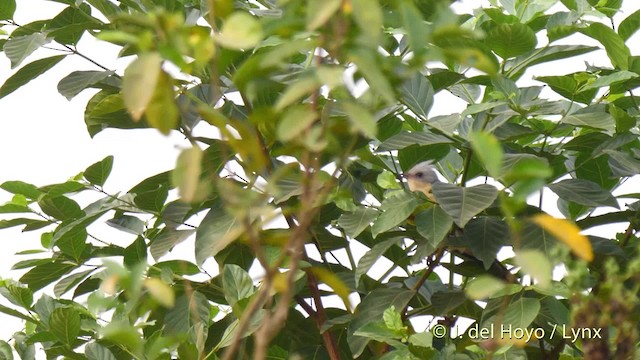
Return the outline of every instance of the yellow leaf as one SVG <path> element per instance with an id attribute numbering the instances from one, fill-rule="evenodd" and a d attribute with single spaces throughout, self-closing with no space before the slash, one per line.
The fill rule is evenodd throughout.
<path id="1" fill-rule="evenodd" d="M 157 129 L 165 135 L 168 135 L 170 131 L 176 127 L 179 122 L 179 110 L 175 102 L 175 96 L 173 88 L 172 79 L 167 73 L 161 70 L 150 100 L 146 107 L 145 113 L 147 121 L 151 126 Z"/>
<path id="2" fill-rule="evenodd" d="M 589 262 L 593 260 L 593 251 L 588 238 L 580 233 L 580 228 L 575 224 L 564 219 L 558 219 L 546 214 L 538 214 L 532 218 L 532 221 L 539 226 L 550 233 L 559 240 L 566 244 L 572 251 L 575 255 Z"/>
<path id="3" fill-rule="evenodd" d="M 174 306 L 175 302 L 175 295 L 171 287 L 161 280 L 156 278 L 147 278 L 144 282 L 144 287 L 148 290 L 151 297 L 164 307 L 170 308 Z"/>
<path id="4" fill-rule="evenodd" d="M 201 149 L 197 147 L 194 147 L 183 150 L 178 157 L 176 167 L 172 173 L 171 178 L 173 185 L 177 186 L 181 199 L 185 202 L 194 202 L 203 200 L 208 194 L 203 187 L 204 185 L 200 180 L 201 170 L 202 172 L 201 164 L 203 153 Z"/>
<path id="5" fill-rule="evenodd" d="M 317 267 L 312 267 L 308 269 L 318 278 L 319 282 L 323 283 L 332 288 L 336 295 L 338 295 L 344 303 L 348 311 L 351 311 L 351 305 L 348 297 L 350 293 L 349 289 L 340 278 L 339 278 L 333 273 L 323 268 Z"/>

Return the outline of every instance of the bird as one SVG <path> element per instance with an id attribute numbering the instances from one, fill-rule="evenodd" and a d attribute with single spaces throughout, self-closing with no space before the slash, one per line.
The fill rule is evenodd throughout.
<path id="1" fill-rule="evenodd" d="M 410 191 L 417 192 L 421 192 L 426 195 L 429 200 L 436 203 L 436 200 L 432 192 L 432 185 L 435 183 L 440 182 L 434 167 L 431 161 L 425 161 L 417 164 L 405 173 L 402 176 L 406 179 Z"/>

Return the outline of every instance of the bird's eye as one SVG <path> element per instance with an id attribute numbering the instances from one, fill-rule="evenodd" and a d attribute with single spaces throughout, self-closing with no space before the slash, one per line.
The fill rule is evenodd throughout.
<path id="1" fill-rule="evenodd" d="M 421 178 L 423 175 L 423 173 L 421 172 L 417 172 L 416 175 L 416 177 Z"/>

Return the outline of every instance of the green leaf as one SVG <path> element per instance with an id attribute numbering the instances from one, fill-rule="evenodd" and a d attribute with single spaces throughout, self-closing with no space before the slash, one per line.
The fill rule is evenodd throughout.
<path id="1" fill-rule="evenodd" d="M 82 258 L 87 245 L 86 241 L 87 237 L 87 232 L 83 227 L 77 230 L 79 231 L 69 232 L 55 241 L 55 243 L 52 241 L 49 247 L 53 247 L 55 244 L 62 252 L 62 253 L 69 256 L 73 259 L 79 262 Z"/>
<path id="2" fill-rule="evenodd" d="M 245 230 L 238 218 L 226 212 L 221 201 L 216 201 L 202 221 L 196 232 L 195 249 L 195 256 L 198 264 L 201 265 L 209 256 L 214 256 L 241 235 Z"/>
<path id="3" fill-rule="evenodd" d="M 96 84 L 115 73 L 112 71 L 74 71 L 62 79 L 58 84 L 57 88 L 59 93 L 69 100 L 71 100 L 82 91 Z"/>
<path id="4" fill-rule="evenodd" d="M 137 217 L 129 215 L 120 215 L 106 221 L 106 223 L 111 226 L 121 231 L 131 234 L 136 235 L 140 235 L 144 232 L 145 228 L 145 223 Z"/>
<path id="5" fill-rule="evenodd" d="M 164 319 L 165 329 L 168 334 L 182 336 L 194 331 L 194 326 L 203 326 L 207 328 L 209 323 L 210 309 L 210 305 L 206 297 L 201 293 L 197 291 L 193 291 L 190 295 L 184 294 L 177 299 L 174 307 L 167 312 Z"/>
<path id="6" fill-rule="evenodd" d="M 97 343 L 93 342 L 85 345 L 85 355 L 88 360 L 117 360 L 117 359 L 110 350 L 103 346 Z"/>
<path id="7" fill-rule="evenodd" d="M 596 23 L 590 24 L 588 28 L 582 29 L 582 33 L 599 41 L 604 46 L 608 56 L 613 66 L 622 70 L 629 70 L 629 58 L 631 55 L 629 48 L 625 45 L 624 41 L 615 31 L 601 23 Z"/>
<path id="8" fill-rule="evenodd" d="M 547 186 L 562 199 L 590 207 L 609 206 L 616 208 L 620 208 L 616 200 L 611 194 L 610 192 L 606 191 L 596 184 L 590 181 L 581 179 L 567 179 Z"/>
<path id="9" fill-rule="evenodd" d="M 42 193 L 36 186 L 31 184 L 20 181 L 8 181 L 1 184 L 0 188 L 11 193 L 16 194 L 24 195 L 27 199 L 36 200 L 39 198 Z"/>
<path id="10" fill-rule="evenodd" d="M 447 144 L 453 143 L 453 141 L 446 137 L 428 132 L 412 132 L 404 131 L 389 138 L 379 145 L 376 150 L 380 152 L 392 150 L 399 150 L 414 145 L 424 145 Z"/>
<path id="11" fill-rule="evenodd" d="M 360 278 L 368 272 L 371 268 L 382 256 L 391 246 L 400 242 L 400 238 L 393 238 L 377 243 L 368 251 L 362 256 L 358 262 L 356 269 L 354 273 L 356 286 L 360 283 Z"/>
<path id="12" fill-rule="evenodd" d="M 626 41 L 637 32 L 640 28 L 640 9 L 624 19 L 618 27 L 618 35 L 625 41 Z"/>
<path id="13" fill-rule="evenodd" d="M 579 82 L 575 80 L 575 75 L 565 75 L 563 76 L 548 76 L 536 77 L 535 80 L 547 83 L 551 88 L 553 90 L 562 96 L 570 100 L 586 104 L 590 104 L 597 93 L 597 88 L 584 89 Z"/>
<path id="14" fill-rule="evenodd" d="M 527 68 L 534 65 L 543 63 L 567 58 L 584 54 L 598 49 L 598 47 L 594 47 L 581 45 L 554 45 L 535 49 L 527 53 L 513 59 L 509 59 L 505 64 L 505 74 L 511 78 L 516 78 L 522 75 Z"/>
<path id="15" fill-rule="evenodd" d="M 56 219 L 65 221 L 66 220 L 71 220 L 80 218 L 85 215 L 78 204 L 73 200 L 65 196 L 57 196 L 53 197 L 48 195 L 45 195 L 38 200 L 38 204 L 44 213 Z"/>
<path id="16" fill-rule="evenodd" d="M 69 307 L 62 307 L 54 309 L 49 319 L 49 328 L 52 334 L 66 345 L 70 345 L 74 343 L 80 332 L 80 322 L 81 324 L 80 313 L 75 308 Z"/>
<path id="17" fill-rule="evenodd" d="M 21 64 L 28 56 L 43 45 L 49 42 L 45 34 L 41 33 L 34 33 L 32 34 L 23 36 L 13 37 L 7 40 L 3 47 L 4 53 L 11 61 L 11 68 L 14 68 Z"/>
<path id="18" fill-rule="evenodd" d="M 371 229 L 372 234 L 374 237 L 396 226 L 409 217 L 419 204 L 419 200 L 413 194 L 405 192 L 401 192 L 384 200 L 381 205 L 381 210 L 383 211 L 374 222 Z"/>
<path id="19" fill-rule="evenodd" d="M 371 45 L 378 45 L 381 38 L 384 18 L 382 10 L 378 0 L 352 0 L 353 11 L 352 14 L 355 22 L 360 29 L 363 35 L 370 40 Z"/>
<path id="20" fill-rule="evenodd" d="M 155 260 L 157 260 L 166 254 L 176 245 L 187 239 L 187 238 L 195 233 L 195 230 L 177 230 L 169 228 L 164 228 L 156 238 L 151 242 L 150 249 L 151 254 Z"/>
<path id="21" fill-rule="evenodd" d="M 11 347 L 6 341 L 2 340 L 0 340 L 0 360 L 12 360 L 14 359 L 13 355 L 13 351 Z"/>
<path id="22" fill-rule="evenodd" d="M 151 277 L 145 279 L 143 283 L 144 286 L 147 290 L 152 299 L 161 305 L 167 308 L 172 308 L 175 304 L 175 294 L 173 290 L 167 283 L 160 279 Z"/>
<path id="23" fill-rule="evenodd" d="M 123 261 L 126 266 L 130 268 L 133 268 L 142 263 L 146 263 L 147 259 L 147 248 L 145 240 L 142 236 L 138 236 L 124 251 Z"/>
<path id="24" fill-rule="evenodd" d="M 93 164 L 86 169 L 83 174 L 84 178 L 92 184 L 100 186 L 103 186 L 112 170 L 114 156 L 107 156 L 102 160 Z"/>
<path id="25" fill-rule="evenodd" d="M 621 152 L 612 150 L 607 150 L 603 151 L 609 156 L 608 164 L 612 171 L 613 176 L 620 177 L 632 176 L 636 175 L 640 173 L 640 160 L 637 159 L 626 153 Z"/>
<path id="26" fill-rule="evenodd" d="M 504 289 L 506 284 L 502 281 L 491 276 L 487 275 L 482 275 L 476 278 L 475 278 L 468 283 L 465 289 L 465 292 L 468 297 L 473 300 L 484 300 Z"/>
<path id="27" fill-rule="evenodd" d="M 14 346 L 16 351 L 22 360 L 35 360 L 35 346 L 32 344 L 28 344 L 26 341 L 27 338 L 25 334 L 21 332 L 17 332 L 13 334 L 13 339 L 16 341 Z"/>
<path id="28" fill-rule="evenodd" d="M 264 34 L 260 22 L 247 12 L 242 12 L 238 11 L 227 17 L 222 26 L 220 33 L 214 39 L 223 47 L 236 50 L 250 49 L 256 46 L 262 41 Z"/>
<path id="29" fill-rule="evenodd" d="M 604 112 L 586 112 L 582 113 L 574 113 L 563 117 L 561 121 L 564 123 L 582 127 L 587 127 L 605 130 L 611 132 L 615 130 L 616 123 L 612 116 L 608 113 Z"/>
<path id="30" fill-rule="evenodd" d="M 350 238 L 354 238 L 364 231 L 377 217 L 379 215 L 378 211 L 372 208 L 364 207 L 358 207 L 355 211 L 342 213 L 338 221 L 338 226 L 342 227 Z"/>
<path id="31" fill-rule="evenodd" d="M 343 108 L 347 114 L 354 130 L 369 138 L 375 138 L 377 134 L 377 124 L 373 116 L 369 113 L 368 109 L 356 103 L 349 102 L 342 103 Z"/>
<path id="32" fill-rule="evenodd" d="M 0 20 L 10 20 L 12 19 L 16 9 L 16 0 L 4 0 L 3 5 L 0 9 Z"/>
<path id="33" fill-rule="evenodd" d="M 452 219 L 440 206 L 436 205 L 418 213 L 415 219 L 416 228 L 419 234 L 426 238 L 432 247 L 436 248 L 449 232 L 453 223 Z"/>
<path id="34" fill-rule="evenodd" d="M 203 152 L 199 147 L 196 146 L 183 150 L 178 157 L 176 166 L 171 175 L 171 181 L 172 185 L 177 187 L 182 201 L 189 203 L 199 201 L 208 195 L 203 190 L 200 179 L 202 168 L 202 162 Z"/>
<path id="35" fill-rule="evenodd" d="M 451 216 L 454 222 L 460 227 L 464 227 L 470 219 L 491 205 L 497 197 L 498 193 L 496 188 L 490 185 L 485 184 L 472 187 L 467 187 L 463 188 L 452 184 L 442 183 L 437 183 L 433 185 L 433 192 L 439 204 L 446 213 Z"/>
<path id="36" fill-rule="evenodd" d="M 175 96 L 173 88 L 173 80 L 166 72 L 161 70 L 156 82 L 151 99 L 147 105 L 144 114 L 149 125 L 157 129 L 166 136 L 171 130 L 175 129 L 179 122 L 179 110 L 175 100 Z"/>
<path id="37" fill-rule="evenodd" d="M 496 258 L 498 252 L 503 246 L 507 244 L 508 228 L 504 222 L 492 217 L 483 216 L 471 220 L 464 228 L 463 242 L 472 252 L 475 256 L 483 262 L 485 269 L 489 269 L 491 265 Z"/>
<path id="38" fill-rule="evenodd" d="M 48 285 L 74 269 L 77 265 L 61 262 L 52 262 L 43 264 L 36 266 L 22 276 L 19 281 L 27 285 L 32 291 L 36 291 Z"/>
<path id="39" fill-rule="evenodd" d="M 222 271 L 222 284 L 225 298 L 230 306 L 234 307 L 238 302 L 251 296 L 255 292 L 252 279 L 246 271 L 240 267 L 234 264 L 224 264 Z"/>
<path id="40" fill-rule="evenodd" d="M 396 104 L 395 93 L 387 78 L 376 63 L 374 59 L 377 59 L 377 54 L 363 49 L 353 49 L 350 53 L 351 60 L 357 65 L 358 69 L 363 75 L 372 89 L 386 101 L 388 105 Z"/>
<path id="41" fill-rule="evenodd" d="M 500 142 L 492 134 L 484 132 L 473 132 L 468 136 L 475 155 L 482 161 L 490 176 L 497 179 L 502 175 L 502 166 L 504 154 Z"/>
<path id="42" fill-rule="evenodd" d="M 415 114 L 419 117 L 424 120 L 428 119 L 428 114 L 433 104 L 434 98 L 434 90 L 427 77 L 426 77 L 417 71 L 414 76 L 404 82 L 400 90 L 400 100 Z"/>
<path id="43" fill-rule="evenodd" d="M 534 250 L 526 250 L 524 251 L 520 251 L 516 253 L 516 264 L 521 267 L 522 271 L 531 276 L 536 282 L 540 286 L 544 288 L 551 284 L 553 267 L 546 255 L 540 251 Z"/>
<path id="44" fill-rule="evenodd" d="M 54 294 L 56 297 L 60 297 L 72 289 L 81 282 L 83 281 L 95 271 L 95 269 L 91 269 L 78 273 L 72 274 L 62 279 L 55 284 L 54 289 Z"/>
<path id="45" fill-rule="evenodd" d="M 526 25 L 519 23 L 513 23 L 511 24 L 500 24 L 492 28 L 487 35 L 486 42 L 489 47 L 498 55 L 505 60 L 525 53 L 534 49 L 537 43 L 537 39 L 533 30 Z"/>
<path id="46" fill-rule="evenodd" d="M 307 30 L 314 30 L 323 25 L 331 18 L 340 7 L 342 3 L 340 0 L 308 0 L 307 3 L 306 22 L 307 26 Z"/>
<path id="47" fill-rule="evenodd" d="M 124 73 L 122 88 L 122 94 L 126 108 L 134 121 L 139 121 L 147 108 L 147 107 L 154 95 L 155 91 L 148 91 L 155 88 L 161 75 L 161 69 L 162 59 L 159 54 L 155 53 L 143 53 L 127 67 Z"/>
<path id="48" fill-rule="evenodd" d="M 50 69 L 66 57 L 66 55 L 59 55 L 56 56 L 40 59 L 26 65 L 19 69 L 15 74 L 8 78 L 0 88 L 0 99 L 10 94 L 21 87 Z"/>
<path id="49" fill-rule="evenodd" d="M 286 142 L 291 141 L 302 136 L 303 132 L 311 126 L 317 120 L 317 114 L 307 106 L 302 105 L 298 105 L 287 109 L 281 120 L 278 124 L 277 131 L 277 136 L 280 141 Z"/>
<path id="50" fill-rule="evenodd" d="M 358 306 L 354 314 L 353 320 L 350 323 L 347 332 L 347 342 L 354 358 L 359 357 L 371 339 L 355 335 L 355 332 L 367 324 L 380 320 L 384 311 L 392 305 L 397 309 L 404 309 L 408 302 L 414 297 L 415 291 L 404 289 L 400 287 L 394 288 L 390 288 L 383 287 L 374 290 L 366 296 Z"/>
<path id="51" fill-rule="evenodd" d="M 401 1 L 399 7 L 399 11 L 408 39 L 409 48 L 413 51 L 415 57 L 419 57 L 427 50 L 428 46 L 427 40 L 428 38 L 425 33 L 430 29 L 425 26 L 424 19 L 417 8 L 412 1 Z"/>
<path id="52" fill-rule="evenodd" d="M 0 293 L 11 302 L 16 305 L 20 306 L 26 309 L 30 309 L 33 302 L 33 292 L 29 289 L 25 287 L 20 286 L 13 283 L 10 283 L 0 288 Z"/>
<path id="53" fill-rule="evenodd" d="M 522 329 L 526 329 L 533 321 L 537 316 L 541 307 L 540 302 L 538 299 L 522 297 L 509 305 L 504 314 L 503 324 L 507 325 L 511 325 L 513 329 L 517 328 Z"/>
<path id="54" fill-rule="evenodd" d="M 602 76 L 590 83 L 580 89 L 583 91 L 591 89 L 597 89 L 601 87 L 608 86 L 618 83 L 626 81 L 631 79 L 638 78 L 640 75 L 633 72 L 623 70 L 621 71 L 617 71 L 609 75 Z"/>

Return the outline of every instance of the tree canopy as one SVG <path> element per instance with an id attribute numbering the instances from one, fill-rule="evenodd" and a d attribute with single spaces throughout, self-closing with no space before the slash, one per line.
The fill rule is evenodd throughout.
<path id="1" fill-rule="evenodd" d="M 15 71 L 0 87 L 1 99 L 71 57 L 85 58 L 87 66 L 61 76 L 56 89 L 69 100 L 85 90 L 93 95 L 86 105 L 84 124 L 91 138 L 106 129 L 178 132 L 191 144 L 181 151 L 174 168 L 149 177 L 133 187 L 113 194 L 104 190 L 116 158 L 107 156 L 60 184 L 31 184 L 15 179 L 0 186 L 12 199 L 0 207 L 0 228 L 18 227 L 41 235 L 41 249 L 24 249 L 14 267 L 22 276 L 0 280 L 0 293 L 11 305 L 0 305 L 0 312 L 25 321 L 9 341 L 0 341 L 0 359 L 34 359 L 40 351 L 52 359 L 452 359 L 629 359 L 635 354 L 638 342 L 640 194 L 615 192 L 623 183 L 640 172 L 639 115 L 640 58 L 627 46 L 640 26 L 640 11 L 620 15 L 623 0 L 494 0 L 470 13 L 456 12 L 452 0 L 54 0 L 65 8 L 53 17 L 21 25 L 13 20 L 16 8 L 29 6 L 28 1 L 4 0 L 0 8 L 0 45 Z M 400 175 L 423 161 L 430 161 L 444 180 L 433 185 L 433 198 L 409 190 Z M 131 59 L 125 69 L 106 68 L 94 54 L 82 52 L 82 42 L 91 37 L 120 48 L 119 57 Z M 467 104 L 444 115 L 432 115 L 432 107 L 449 93 Z M 602 237 L 583 235 L 585 229 L 624 222 L 627 230 Z M 574 57 L 604 49 L 611 64 L 576 63 Z M 193 244 L 194 261 L 166 257 L 182 242 Z M 121 231 L 128 242 L 124 247 L 99 233 L 102 223 Z M 539 64 L 558 64 L 570 74 L 545 74 Z M 557 214 L 548 214 L 550 193 L 557 195 Z M 58 55 L 39 57 L 44 47 L 57 51 Z M 217 271 L 207 273 L 202 264 L 213 261 Z M 565 272 L 551 276 L 558 266 Z"/>

